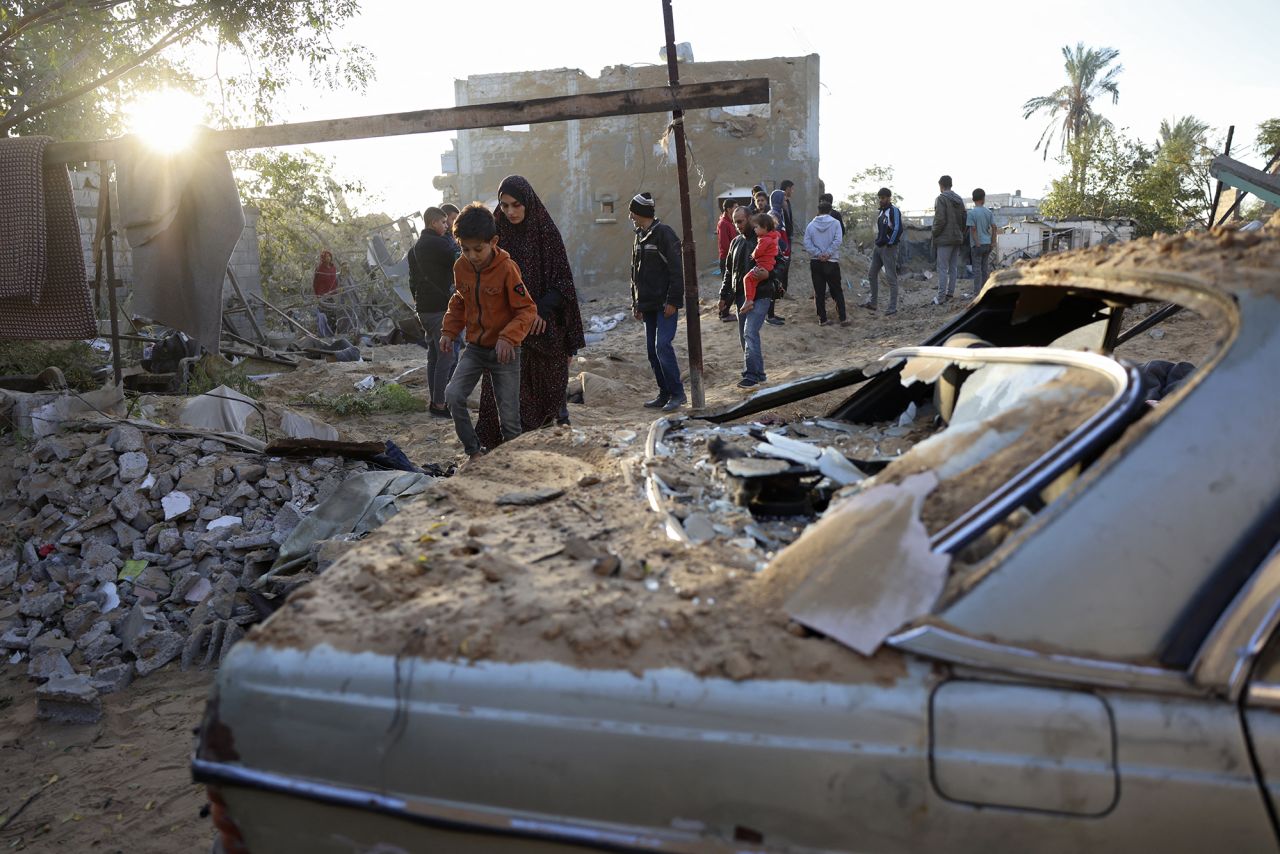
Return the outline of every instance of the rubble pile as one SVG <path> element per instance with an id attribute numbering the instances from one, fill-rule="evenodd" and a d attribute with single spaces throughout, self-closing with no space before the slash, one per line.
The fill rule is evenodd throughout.
<path id="1" fill-rule="evenodd" d="M 280 546 L 309 510 L 333 493 L 349 474 L 369 469 L 368 463 L 335 458 L 300 459 L 267 457 L 206 437 L 172 436 L 121 423 L 106 431 L 60 433 L 41 439 L 6 472 L 0 470 L 0 486 L 10 479 L 0 541 L 8 541 L 0 566 L 0 651 L 11 664 L 27 661 L 29 676 L 44 683 L 37 696 L 40 716 L 76 723 L 99 715 L 99 694 L 115 691 L 177 659 L 184 668 L 217 663 L 245 629 L 274 610 L 271 598 L 298 577 L 254 585 L 271 568 Z"/>
<path id="2" fill-rule="evenodd" d="M 759 548 L 767 558 L 796 540 L 839 490 L 855 483 L 894 460 L 918 442 L 936 431 L 933 406 L 917 408 L 913 405 L 896 421 L 867 425 L 856 425 L 824 419 L 803 420 L 785 424 L 757 422 L 727 426 L 680 421 L 665 432 L 643 467 L 682 531 L 673 529 L 671 537 L 697 546 L 719 539 L 753 554 Z"/>

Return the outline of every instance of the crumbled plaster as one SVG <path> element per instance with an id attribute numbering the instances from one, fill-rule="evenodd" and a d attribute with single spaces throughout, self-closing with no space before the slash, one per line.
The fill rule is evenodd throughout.
<path id="1" fill-rule="evenodd" d="M 580 291 L 597 292 L 626 287 L 632 232 L 627 217 L 627 200 L 642 189 L 655 195 L 659 217 L 681 231 L 675 157 L 665 155 L 660 144 L 671 117 L 667 113 L 532 125 L 528 131 L 485 129 L 460 131 L 456 149 L 457 173 L 438 176 L 433 183 L 451 202 L 494 201 L 501 178 L 513 173 L 527 176 L 547 205 L 562 232 Z M 771 104 L 692 111 L 686 116 L 694 235 L 700 269 L 715 264 L 717 197 L 723 191 L 762 182 L 771 189 L 788 177 L 796 183 L 792 203 L 798 228 L 811 218 L 818 191 L 818 55 L 800 57 L 680 64 L 681 83 L 765 77 L 771 80 Z M 474 76 L 454 83 L 457 105 L 666 85 L 666 66 L 608 66 L 595 78 L 575 68 Z"/>

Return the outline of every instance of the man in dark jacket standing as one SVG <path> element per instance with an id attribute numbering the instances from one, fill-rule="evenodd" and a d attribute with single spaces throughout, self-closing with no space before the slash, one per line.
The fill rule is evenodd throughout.
<path id="1" fill-rule="evenodd" d="M 719 298 L 719 307 L 722 312 L 731 304 L 736 304 L 741 345 L 744 353 L 744 370 L 738 388 L 753 388 L 766 380 L 760 333 L 773 301 L 775 280 L 773 274 L 757 285 L 754 302 L 746 302 L 743 278 L 756 266 L 752 254 L 756 247 L 757 237 L 749 222 L 748 211 L 740 206 L 733 212 L 733 220 L 739 234 L 731 243 L 726 261 Z"/>
<path id="2" fill-rule="evenodd" d="M 881 188 L 877 194 L 879 210 L 877 221 L 877 234 L 868 276 L 870 287 L 869 300 L 860 305 L 874 312 L 878 307 L 878 282 L 881 269 L 885 274 L 890 290 L 888 309 L 885 314 L 889 316 L 896 313 L 899 293 L 897 277 L 897 252 L 903 233 L 903 224 L 900 210 L 892 202 L 892 191 L 888 188 Z"/>
<path id="3" fill-rule="evenodd" d="M 451 417 L 445 401 L 445 392 L 457 360 L 456 350 L 446 355 L 440 352 L 439 345 L 443 319 L 453 290 L 453 268 L 456 257 L 453 246 L 445 236 L 447 225 L 447 215 L 441 208 L 431 207 L 424 211 L 425 228 L 407 257 L 410 273 L 410 289 L 415 301 L 417 313 L 423 327 L 428 355 L 427 375 L 430 398 L 429 413 L 444 418 Z"/>
<path id="4" fill-rule="evenodd" d="M 658 396 L 643 404 L 647 408 L 660 408 L 665 412 L 674 412 L 686 403 L 686 398 L 673 345 L 677 328 L 679 307 L 683 301 L 683 277 L 680 239 L 671 228 L 657 219 L 654 201 L 648 192 L 634 196 L 629 205 L 629 216 L 636 227 L 631 269 L 633 315 L 645 323 L 647 352 L 658 388 Z"/>
<path id="5" fill-rule="evenodd" d="M 935 201 L 934 220 L 932 231 L 933 241 L 937 256 L 938 295 L 933 299 L 934 305 L 940 305 L 954 296 L 960 256 L 965 241 L 966 209 L 962 198 L 952 190 L 952 178 L 948 175 L 942 175 L 939 180 L 940 193 Z"/>

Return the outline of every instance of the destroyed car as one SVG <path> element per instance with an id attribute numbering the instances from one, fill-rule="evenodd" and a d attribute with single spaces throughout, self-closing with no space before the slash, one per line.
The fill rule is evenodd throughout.
<path id="1" fill-rule="evenodd" d="M 306 589 L 229 653 L 201 729 L 193 774 L 207 786 L 226 851 L 887 851 L 1276 850 L 1280 768 L 1280 448 L 1273 435 L 1280 416 L 1272 369 L 1280 358 L 1280 217 L 1264 233 L 1180 236 L 1058 257 L 997 274 L 964 313 L 918 348 L 904 348 L 875 363 L 768 390 L 709 420 L 662 420 L 649 435 L 642 488 L 679 556 L 711 561 L 690 518 L 716 501 L 693 477 L 705 469 L 763 525 L 776 513 L 822 513 L 822 518 L 742 574 L 730 569 L 687 598 L 652 573 L 616 578 L 583 570 L 570 596 L 522 605 L 557 573 L 537 554 L 518 560 L 483 547 L 479 521 L 449 550 L 434 551 L 448 516 L 424 528 L 414 548 L 383 546 L 389 564 L 355 556 Z M 1134 310 L 1153 302 L 1187 307 L 1221 331 L 1215 351 L 1167 395 L 1152 392 L 1135 367 L 1109 355 L 1134 333 Z M 825 418 L 780 429 L 741 421 L 772 406 L 857 385 Z M 591 657 L 613 621 L 620 625 L 617 664 Z M 851 436 L 842 452 L 805 440 L 819 430 Z M 680 447 L 701 442 L 718 450 L 682 468 Z M 561 630 L 563 614 L 586 610 L 595 622 Z M 696 647 L 736 644 L 722 666 Z M 756 562 L 764 530 L 738 552 Z M 496 616 L 489 632 L 470 619 L 487 607 Z M 549 523 L 558 511 L 551 503 L 529 511 Z M 682 630 L 698 643 L 662 644 Z"/>

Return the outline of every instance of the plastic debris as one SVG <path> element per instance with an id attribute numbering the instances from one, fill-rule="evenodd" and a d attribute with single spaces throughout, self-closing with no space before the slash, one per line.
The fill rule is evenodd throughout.
<path id="1" fill-rule="evenodd" d="M 118 580 L 122 581 L 127 580 L 131 581 L 137 577 L 148 565 L 148 561 L 136 559 L 134 560 L 126 560 L 118 575 Z"/>
<path id="2" fill-rule="evenodd" d="M 165 515 L 165 521 L 171 521 L 189 512 L 193 506 L 191 497 L 182 491 L 174 491 L 163 497 L 161 502 Z"/>

